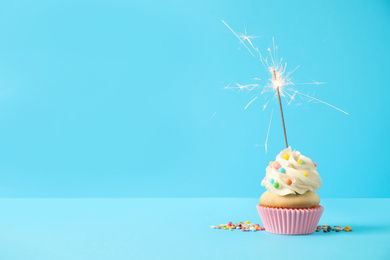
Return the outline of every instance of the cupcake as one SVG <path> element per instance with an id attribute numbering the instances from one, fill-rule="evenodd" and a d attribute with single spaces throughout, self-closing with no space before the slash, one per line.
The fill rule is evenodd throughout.
<path id="1" fill-rule="evenodd" d="M 275 161 L 271 161 L 269 165 L 266 169 L 266 175 L 261 184 L 267 188 L 260 198 L 260 203 L 257 207 L 260 217 L 266 230 L 271 233 L 290 235 L 298 235 L 309 234 L 314 232 L 324 209 L 320 204 L 320 197 L 314 192 L 321 187 L 322 181 L 316 169 L 317 164 L 309 158 L 302 155 L 298 151 L 294 151 L 289 147 L 278 154 Z"/>

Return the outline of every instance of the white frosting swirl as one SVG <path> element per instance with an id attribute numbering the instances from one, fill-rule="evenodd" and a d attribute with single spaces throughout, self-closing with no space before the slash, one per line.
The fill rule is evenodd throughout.
<path id="1" fill-rule="evenodd" d="M 262 181 L 261 185 L 266 187 L 268 191 L 274 192 L 279 195 L 298 194 L 303 194 L 308 191 L 316 191 L 321 187 L 322 181 L 317 171 L 315 165 L 310 158 L 303 156 L 297 151 L 292 151 L 291 146 L 278 154 L 275 162 L 271 163 L 266 169 L 266 176 Z M 284 170 L 283 174 L 283 170 L 277 169 L 277 162 Z M 299 160 L 303 161 L 300 165 Z"/>

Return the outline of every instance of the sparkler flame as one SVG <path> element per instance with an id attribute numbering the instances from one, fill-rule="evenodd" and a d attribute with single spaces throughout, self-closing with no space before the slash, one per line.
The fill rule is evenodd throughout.
<path id="1" fill-rule="evenodd" d="M 245 33 L 236 33 L 223 19 L 222 21 L 227 27 L 239 40 L 245 47 L 253 57 L 258 57 L 265 69 L 269 74 L 269 78 L 266 85 L 262 86 L 259 84 L 251 84 L 243 85 L 236 83 L 235 87 L 229 85 L 224 88 L 227 89 L 238 89 L 238 91 L 243 91 L 245 90 L 249 92 L 261 88 L 260 95 L 268 93 L 273 93 L 263 106 L 263 110 L 265 110 L 268 104 L 276 98 L 278 94 L 286 100 L 289 106 L 296 98 L 298 95 L 302 100 L 307 97 L 309 102 L 313 100 L 328 106 L 348 115 L 348 113 L 339 108 L 319 99 L 304 93 L 300 92 L 293 87 L 296 85 L 315 85 L 326 84 L 323 82 L 319 82 L 315 81 L 306 83 L 294 83 L 291 77 L 291 75 L 300 67 L 298 66 L 291 71 L 286 72 L 287 67 L 287 63 L 283 63 L 283 59 L 278 59 L 278 48 L 276 45 L 273 37 L 273 49 L 267 48 L 269 59 L 264 57 L 259 50 L 253 43 L 252 40 L 257 36 L 248 36 L 245 29 Z M 255 96 L 245 107 L 246 109 L 257 100 L 259 96 Z M 269 129 L 271 125 L 272 115 L 271 113 L 271 119 L 269 125 L 265 146 L 266 151 L 267 153 L 267 145 L 269 134 Z M 254 80 L 260 80 L 262 79 L 256 78 Z M 285 136 L 287 145 L 286 133 Z"/>

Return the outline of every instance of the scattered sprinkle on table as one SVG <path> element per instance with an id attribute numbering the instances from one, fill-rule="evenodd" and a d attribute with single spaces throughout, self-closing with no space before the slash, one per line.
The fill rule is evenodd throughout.
<path id="1" fill-rule="evenodd" d="M 265 230 L 265 228 L 260 226 L 259 224 L 255 224 L 251 223 L 248 221 L 244 222 L 240 222 L 236 223 L 229 222 L 228 224 L 221 224 L 217 226 L 210 226 L 210 228 L 215 229 L 219 229 L 230 230 L 232 231 L 236 229 L 236 230 L 247 231 L 258 231 Z"/>
<path id="2" fill-rule="evenodd" d="M 215 229 L 221 229 L 233 231 L 233 230 L 250 231 L 262 231 L 266 229 L 258 224 L 254 224 L 249 222 L 250 221 L 242 222 L 241 221 L 237 223 L 228 222 L 228 224 L 221 224 L 217 226 L 210 226 L 210 228 Z M 339 226 L 322 225 L 317 227 L 315 231 L 319 233 L 322 229 L 324 233 L 327 233 L 332 231 L 339 232 L 341 231 L 350 232 L 354 230 L 348 226 L 343 227 Z"/>
<path id="3" fill-rule="evenodd" d="M 354 230 L 352 229 L 348 226 L 343 227 L 339 226 L 333 226 L 333 227 L 329 225 L 320 225 L 322 226 L 317 226 L 316 231 L 316 232 L 320 232 L 322 229 L 324 233 L 327 233 L 332 231 L 339 232 L 341 231 L 350 232 Z"/>

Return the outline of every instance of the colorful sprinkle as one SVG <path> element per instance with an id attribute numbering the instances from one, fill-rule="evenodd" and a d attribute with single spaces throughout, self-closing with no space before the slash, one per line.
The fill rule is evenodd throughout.
<path id="1" fill-rule="evenodd" d="M 317 167 L 317 163 L 315 162 L 313 162 L 314 166 Z"/>
<path id="2" fill-rule="evenodd" d="M 238 222 L 243 224 L 236 224 L 238 223 L 232 224 L 232 222 L 228 222 L 228 224 L 221 224 L 218 226 L 211 226 L 209 227 L 215 229 L 213 228 L 228 230 L 232 231 L 241 229 L 243 231 L 257 231 L 264 230 L 266 229 L 258 224 L 251 223 L 249 221 L 243 222 Z"/>
<path id="3" fill-rule="evenodd" d="M 285 168 L 281 167 L 280 169 L 279 167 L 279 172 L 281 173 L 285 173 Z"/>
<path id="4" fill-rule="evenodd" d="M 272 185 L 274 183 L 274 179 L 271 178 L 269 181 Z"/>
<path id="5" fill-rule="evenodd" d="M 288 179 L 284 182 L 288 185 L 291 185 L 292 184 L 292 180 L 290 179 Z"/>
<path id="6" fill-rule="evenodd" d="M 303 164 L 305 162 L 301 159 L 297 159 L 299 160 L 297 161 L 299 164 Z"/>
<path id="7" fill-rule="evenodd" d="M 288 160 L 290 157 L 290 155 L 288 154 L 284 154 L 283 158 L 286 160 Z"/>
<path id="8" fill-rule="evenodd" d="M 230 224 L 221 224 L 218 226 L 210 226 L 210 228 L 215 229 L 219 229 L 228 230 L 232 231 L 241 229 L 243 231 L 257 231 L 264 230 L 266 229 L 258 224 L 251 223 L 248 221 L 243 222 L 238 222 L 242 224 L 238 224 L 236 222 L 233 226 L 232 222 L 227 222 Z M 323 233 L 330 233 L 333 231 L 338 232 L 342 231 L 349 232 L 354 231 L 348 226 L 346 226 L 342 228 L 341 226 L 333 226 L 333 228 L 329 225 L 322 225 L 316 227 L 315 232 L 320 232 L 322 229 Z"/>
<path id="9" fill-rule="evenodd" d="M 270 161 L 269 165 L 272 169 L 273 165 L 273 161 Z"/>
<path id="10" fill-rule="evenodd" d="M 273 166 L 274 166 L 275 169 L 278 169 L 282 166 L 277 162 L 275 162 Z"/>
<path id="11" fill-rule="evenodd" d="M 305 172 L 302 174 L 306 177 L 308 177 L 310 175 L 306 172 Z"/>
<path id="12" fill-rule="evenodd" d="M 279 188 L 279 184 L 280 183 L 276 182 L 272 185 L 276 188 Z"/>

